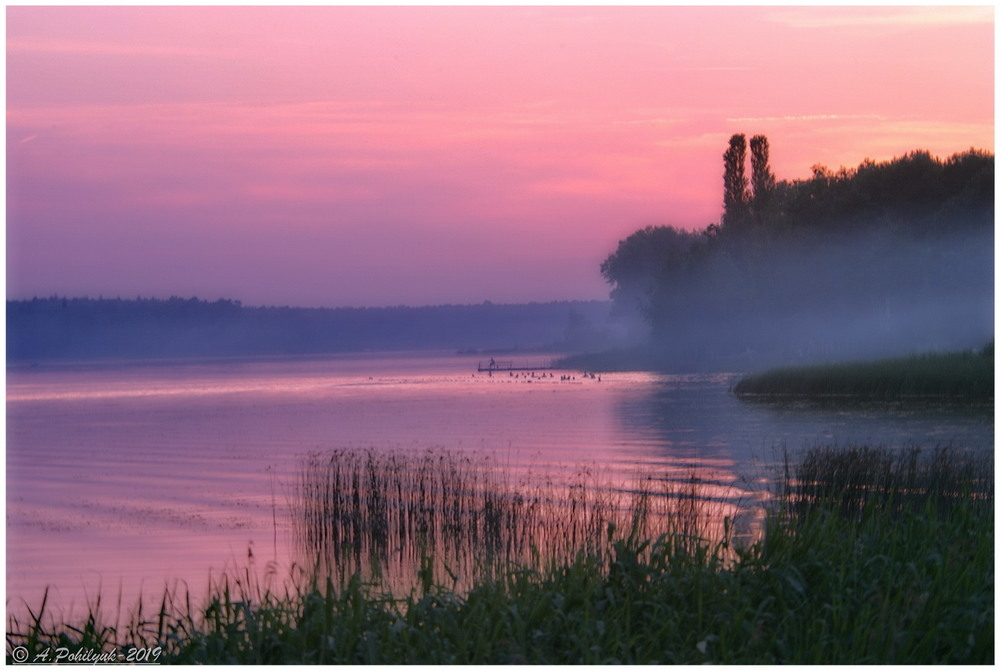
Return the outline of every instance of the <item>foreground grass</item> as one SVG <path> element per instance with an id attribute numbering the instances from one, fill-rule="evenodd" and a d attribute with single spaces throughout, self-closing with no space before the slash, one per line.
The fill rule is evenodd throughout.
<path id="1" fill-rule="evenodd" d="M 890 400 L 908 397 L 927 397 L 966 400 L 992 400 L 994 395 L 994 349 L 991 343 L 978 352 L 968 351 L 946 354 L 929 354 L 884 360 L 782 368 L 743 377 L 732 389 L 735 394 L 742 397 L 763 396 L 769 397 L 778 396 L 813 397 L 844 396 Z"/>
<path id="2" fill-rule="evenodd" d="M 201 608 L 170 592 L 156 614 L 134 613 L 127 625 L 103 626 L 93 617 L 82 628 L 47 624 L 42 612 L 31 622 L 11 622 L 8 631 L 8 660 L 13 646 L 25 645 L 33 654 L 47 646 L 124 650 L 129 646 L 161 646 L 160 662 L 377 664 L 512 663 L 819 663 L 860 664 L 992 663 L 994 659 L 994 526 L 992 464 L 970 461 L 951 450 L 895 452 L 862 448 L 809 452 L 784 478 L 761 540 L 741 549 L 727 541 L 694 543 L 677 533 L 651 539 L 606 529 L 604 549 L 484 579 L 465 592 L 434 579 L 433 561 L 423 559 L 418 588 L 398 599 L 355 576 L 342 585 L 298 575 L 278 588 L 248 571 L 222 578 Z"/>

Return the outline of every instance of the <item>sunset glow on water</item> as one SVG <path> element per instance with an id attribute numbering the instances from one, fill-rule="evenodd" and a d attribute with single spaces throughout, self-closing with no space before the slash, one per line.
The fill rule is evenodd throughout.
<path id="1" fill-rule="evenodd" d="M 595 379 L 573 371 L 511 375 L 478 374 L 475 356 L 401 355 L 152 365 L 53 366 L 9 371 L 7 406 L 7 582 L 10 608 L 37 604 L 46 586 L 52 586 L 51 604 L 80 607 L 100 591 L 108 600 L 121 589 L 127 605 L 141 592 L 155 599 L 165 585 L 183 581 L 197 597 L 211 574 L 245 565 L 251 552 L 258 566 L 271 560 L 284 569 L 304 561 L 293 524 L 299 478 L 308 455 L 338 450 L 419 455 L 434 449 L 491 461 L 512 485 L 524 482 L 531 492 L 547 481 L 633 487 L 647 477 L 676 487 L 696 477 L 699 494 L 730 516 L 735 506 L 759 503 L 783 447 L 793 451 L 824 441 L 837 444 L 865 441 L 890 445 L 953 443 L 973 450 L 992 447 L 993 419 L 985 415 L 748 407 L 728 394 L 729 376 L 667 376 L 638 373 L 605 374 Z"/>

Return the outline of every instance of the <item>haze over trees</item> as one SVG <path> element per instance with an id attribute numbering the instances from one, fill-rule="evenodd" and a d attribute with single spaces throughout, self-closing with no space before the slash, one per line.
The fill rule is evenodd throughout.
<path id="1" fill-rule="evenodd" d="M 308 355 L 359 351 L 519 349 L 551 348 L 566 351 L 607 346 L 605 326 L 610 305 L 607 301 L 574 301 L 510 305 L 490 303 L 420 307 L 350 308 L 246 307 L 233 300 L 206 301 L 195 298 L 151 299 L 66 298 L 56 296 L 7 302 L 7 362 L 54 360 L 123 359 L 281 355 Z"/>
<path id="2" fill-rule="evenodd" d="M 993 339 L 994 155 L 973 149 L 942 160 L 920 150 L 881 164 L 867 160 L 854 169 L 814 167 L 811 179 L 777 182 L 769 165 L 769 141 L 760 134 L 750 139 L 751 176 L 746 176 L 747 144 L 744 135 L 733 135 L 723 156 L 723 214 L 720 222 L 695 233 L 668 227 L 647 227 L 622 240 L 600 269 L 610 286 L 616 316 L 642 321 L 650 336 L 643 362 L 665 368 L 750 367 L 786 363 L 907 354 L 922 351 L 979 347 Z"/>

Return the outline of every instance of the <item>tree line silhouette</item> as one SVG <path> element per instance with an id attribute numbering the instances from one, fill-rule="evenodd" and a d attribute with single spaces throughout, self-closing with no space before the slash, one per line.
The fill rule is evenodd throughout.
<path id="1" fill-rule="evenodd" d="M 601 265 L 601 274 L 610 285 L 614 312 L 619 318 L 638 317 L 648 332 L 648 345 L 638 354 L 654 365 L 667 368 L 771 365 L 791 361 L 908 353 L 913 350 L 976 346 L 993 338 L 993 284 L 994 154 L 973 149 L 942 160 L 918 150 L 887 162 L 864 161 L 856 168 L 833 171 L 817 164 L 810 179 L 777 182 L 770 167 L 768 139 L 760 134 L 749 139 L 751 175 L 746 170 L 748 144 L 744 135 L 735 134 L 723 155 L 723 210 L 721 221 L 694 232 L 667 226 L 648 226 L 623 239 Z"/>
<path id="2" fill-rule="evenodd" d="M 73 298 L 55 296 L 7 302 L 7 362 L 53 360 L 128 359 L 281 355 L 305 355 L 362 351 L 560 348 L 572 350 L 589 346 L 607 335 L 601 332 L 611 305 L 606 301 L 573 301 L 519 304 L 446 305 L 421 307 L 342 308 L 248 307 L 231 298 L 209 301 L 193 298 Z"/>

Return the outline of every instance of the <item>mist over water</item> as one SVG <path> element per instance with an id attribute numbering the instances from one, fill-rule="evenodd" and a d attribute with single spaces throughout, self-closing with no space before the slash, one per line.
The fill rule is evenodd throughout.
<path id="1" fill-rule="evenodd" d="M 990 228 L 961 229 L 953 235 L 912 239 L 881 230 L 823 237 L 795 236 L 778 241 L 733 245 L 689 268 L 662 275 L 635 312 L 627 313 L 622 321 L 642 324 L 639 312 L 651 326 L 650 345 L 666 369 L 752 370 L 777 365 L 800 364 L 908 355 L 917 353 L 981 348 L 994 338 L 994 235 Z"/>

